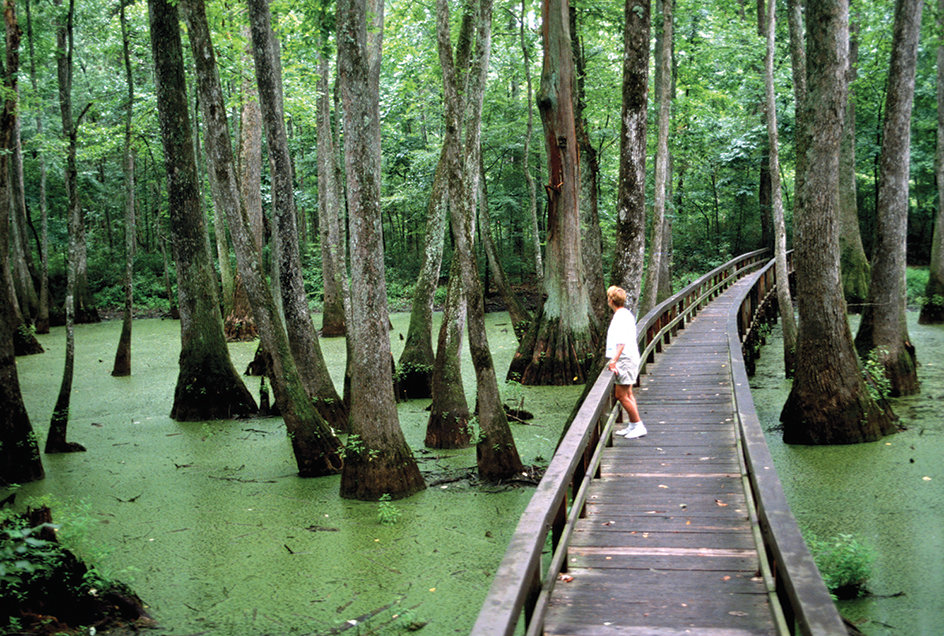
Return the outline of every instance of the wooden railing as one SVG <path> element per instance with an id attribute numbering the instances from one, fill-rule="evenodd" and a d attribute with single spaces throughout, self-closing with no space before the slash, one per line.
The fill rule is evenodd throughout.
<path id="1" fill-rule="evenodd" d="M 771 598 L 771 606 L 782 611 L 782 618 L 792 634 L 827 636 L 846 636 L 847 630 L 821 577 L 788 505 L 760 423 L 756 413 L 749 384 L 749 375 L 753 373 L 753 365 L 766 330 L 761 327 L 777 318 L 776 281 L 772 261 L 757 274 L 754 283 L 741 297 L 738 310 L 730 319 L 727 330 L 737 425 L 736 429 L 742 462 L 742 475 L 752 523 L 755 529 L 757 544 L 763 547 L 762 570 Z"/>
<path id="2" fill-rule="evenodd" d="M 525 634 L 540 634 L 549 597 L 558 575 L 566 569 L 566 555 L 575 521 L 584 514 L 586 494 L 591 479 L 598 475 L 603 448 L 612 443 L 612 430 L 618 412 L 613 399 L 614 374 L 602 371 L 586 396 L 521 518 L 504 557 L 495 574 L 492 585 L 471 634 L 475 636 L 512 636 L 523 617 Z M 645 367 L 705 305 L 742 277 L 757 270 L 767 262 L 769 250 L 759 250 L 734 259 L 703 276 L 650 311 L 637 322 L 638 342 L 642 360 L 640 374 L 645 373 Z M 548 546 L 552 554 L 546 559 L 541 555 Z"/>

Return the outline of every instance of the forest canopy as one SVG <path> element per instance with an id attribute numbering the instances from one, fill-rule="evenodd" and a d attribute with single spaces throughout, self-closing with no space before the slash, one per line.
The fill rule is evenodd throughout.
<path id="1" fill-rule="evenodd" d="M 761 68 L 764 51 L 754 4 L 680 3 L 675 12 L 674 98 L 669 146 L 673 161 L 669 212 L 673 225 L 673 264 L 677 279 L 761 244 L 763 207 L 758 197 L 766 159 Z M 387 2 L 381 80 L 383 221 L 389 297 L 407 300 L 421 264 L 428 201 L 443 133 L 441 81 L 432 8 L 419 3 Z M 117 307 L 121 302 L 122 260 L 114 257 L 122 242 L 122 128 L 126 97 L 116 5 L 95 1 L 76 3 L 74 105 L 89 110 L 78 128 L 78 186 L 85 210 L 89 289 L 100 308 Z M 542 58 L 537 4 L 498 3 L 495 10 L 492 59 L 482 118 L 482 158 L 493 233 L 505 270 L 515 284 L 527 285 L 535 275 L 522 142 L 529 108 L 522 46 L 527 47 L 533 77 Z M 30 2 L 31 28 L 28 32 L 22 2 L 19 7 L 21 27 L 26 31 L 21 55 L 20 110 L 24 189 L 29 222 L 28 241 L 34 265 L 39 262 L 40 157 L 45 164 L 50 246 L 50 274 L 54 305 L 61 306 L 65 280 L 63 261 L 67 250 L 66 197 L 63 181 L 63 142 L 57 114 L 54 15 L 64 9 L 52 3 Z M 281 49 L 286 121 L 295 172 L 296 197 L 307 291 L 313 307 L 320 307 L 322 287 L 317 225 L 316 60 L 322 45 L 318 16 L 303 12 L 293 3 L 274 2 L 271 7 Z M 135 89 L 133 140 L 136 159 L 137 241 L 134 294 L 137 308 L 169 309 L 159 242 L 168 235 L 163 165 L 144 2 L 127 6 Z M 612 247 L 618 152 L 622 2 L 575 2 L 573 8 L 585 64 L 581 76 L 586 106 L 583 113 L 600 165 L 600 220 L 604 245 Z M 858 74 L 853 86 L 857 120 L 857 183 L 862 237 L 868 253 L 874 222 L 878 155 L 891 32 L 891 3 L 875 3 L 854 8 L 859 45 Z M 911 263 L 928 262 L 936 198 L 933 170 L 935 117 L 934 28 L 923 28 L 914 108 L 908 254 Z M 248 57 L 245 6 L 210 2 L 207 9 L 227 103 L 232 113 L 239 113 L 253 65 Z M 788 228 L 791 219 L 794 115 L 785 19 L 779 20 L 775 66 Z M 527 164 L 538 180 L 545 169 L 542 144 L 531 143 Z M 268 165 L 263 161 L 262 200 L 270 201 Z M 206 208 L 212 231 L 212 203 L 205 187 Z M 193 117 L 199 145 L 201 118 Z M 233 136 L 238 135 L 239 118 L 232 117 Z M 603 249 L 604 259 L 612 258 L 612 249 Z"/>

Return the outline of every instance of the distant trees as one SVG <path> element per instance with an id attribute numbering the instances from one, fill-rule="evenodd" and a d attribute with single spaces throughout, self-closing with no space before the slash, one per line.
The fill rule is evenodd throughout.
<path id="1" fill-rule="evenodd" d="M 937 215 L 934 231 L 929 268 L 929 279 L 924 292 L 924 299 L 919 318 L 920 324 L 939 324 L 944 322 L 944 44 L 939 43 L 936 49 L 937 69 L 936 74 L 937 118 L 936 134 L 935 177 L 938 188 Z M 938 0 L 936 22 L 938 30 L 944 30 L 944 0 Z"/>

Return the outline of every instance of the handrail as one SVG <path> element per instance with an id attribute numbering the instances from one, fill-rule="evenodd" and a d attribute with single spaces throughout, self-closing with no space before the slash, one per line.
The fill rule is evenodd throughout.
<path id="1" fill-rule="evenodd" d="M 597 473 L 602 447 L 612 445 L 612 430 L 617 412 L 612 389 L 615 375 L 604 371 L 600 373 L 579 409 L 519 521 L 472 631 L 472 636 L 512 636 L 523 613 L 527 634 L 541 634 L 548 599 L 558 575 L 566 570 L 566 553 L 573 524 L 584 512 L 586 485 Z M 744 275 L 754 271 L 767 261 L 769 250 L 758 250 L 733 259 L 701 277 L 658 305 L 636 322 L 641 356 L 640 374 L 645 373 L 645 366 L 707 303 Z M 553 553 L 547 565 L 541 557 L 550 534 Z M 567 491 L 572 491 L 572 503 L 568 508 Z"/>
<path id="2" fill-rule="evenodd" d="M 799 633 L 805 636 L 846 636 L 847 630 L 823 581 L 788 505 L 760 423 L 756 413 L 748 379 L 758 349 L 756 342 L 762 331 L 756 328 L 760 322 L 768 322 L 776 316 L 775 297 L 776 284 L 775 271 L 772 261 L 757 273 L 754 284 L 744 292 L 738 304 L 740 309 L 730 318 L 727 330 L 736 416 L 749 490 L 760 527 L 762 547 L 772 571 L 768 584 L 770 593 L 775 595 L 792 634 Z"/>

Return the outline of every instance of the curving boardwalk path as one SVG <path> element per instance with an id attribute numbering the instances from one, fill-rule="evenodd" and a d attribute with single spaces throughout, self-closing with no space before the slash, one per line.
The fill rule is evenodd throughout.
<path id="1" fill-rule="evenodd" d="M 726 328 L 737 294 L 754 279 L 750 275 L 713 300 L 648 367 L 635 391 L 648 436 L 633 441 L 616 436 L 603 455 L 600 478 L 591 485 L 585 516 L 576 525 L 567 560 L 567 574 L 554 587 L 544 626 L 545 635 L 624 636 L 739 636 L 776 634 L 767 589 L 759 572 L 759 560 L 738 452 Z"/>

